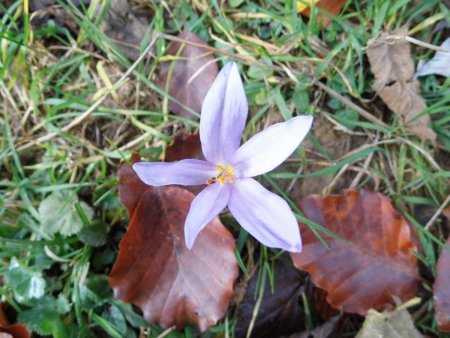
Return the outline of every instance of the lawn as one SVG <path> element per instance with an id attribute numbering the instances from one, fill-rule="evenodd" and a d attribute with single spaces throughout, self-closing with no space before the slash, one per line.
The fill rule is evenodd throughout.
<path id="1" fill-rule="evenodd" d="M 416 1 L 404 0 L 331 1 L 231 0 L 227 1 L 185 0 L 5 0 L 0 3 L 0 335 L 16 337 L 350 337 L 355 336 L 446 337 L 450 328 L 450 197 L 450 60 L 443 44 L 450 36 L 450 2 L 445 0 Z M 245 96 L 249 108 L 241 143 L 274 125 L 285 126 L 302 116 L 313 116 L 313 125 L 302 142 L 302 127 L 276 136 L 254 155 L 271 158 L 285 152 L 289 157 L 275 168 L 250 176 L 278 197 L 243 192 L 243 207 L 262 223 L 249 226 L 230 204 L 200 232 L 191 249 L 186 248 L 184 226 L 191 204 L 206 185 L 153 187 L 142 182 L 132 168 L 133 163 L 211 159 L 198 133 L 206 123 L 206 109 L 228 107 L 216 132 L 227 143 L 241 126 L 231 118 L 241 107 Z M 297 254 L 277 243 L 284 224 L 268 227 L 281 219 L 274 204 L 288 208 L 300 225 L 304 251 Z M 233 61 L 233 75 L 223 75 L 231 93 L 222 90 L 201 107 L 220 70 Z M 234 184 L 241 178 L 226 166 L 207 182 L 206 189 Z M 432 60 L 438 52 L 442 57 L 438 72 L 414 75 L 423 63 Z M 297 135 L 298 141 L 288 152 L 289 137 Z"/>

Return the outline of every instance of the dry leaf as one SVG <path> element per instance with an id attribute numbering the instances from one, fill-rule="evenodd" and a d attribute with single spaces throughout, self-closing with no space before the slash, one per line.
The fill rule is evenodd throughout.
<path id="1" fill-rule="evenodd" d="M 198 134 L 189 134 L 182 132 L 175 136 L 172 144 L 167 147 L 165 155 L 165 161 L 168 162 L 176 161 L 184 159 L 194 159 L 205 160 L 202 151 L 200 138 Z"/>
<path id="2" fill-rule="evenodd" d="M 382 33 L 376 40 L 371 42 L 367 48 L 367 53 L 372 72 L 375 76 L 375 81 L 372 87 L 391 110 L 400 116 L 402 122 L 407 123 L 407 127 L 422 140 L 436 140 L 436 135 L 432 129 L 428 126 L 429 122 L 429 115 L 424 115 L 412 121 L 416 116 L 424 111 L 427 107 L 425 101 L 421 96 L 419 82 L 413 78 L 414 72 L 414 65 L 410 53 L 410 47 L 408 42 L 402 38 L 407 35 L 408 28 L 404 27 L 394 31 Z"/>
<path id="3" fill-rule="evenodd" d="M 445 332 L 450 331 L 450 237 L 449 237 L 444 248 L 443 247 L 436 266 L 436 278 L 433 287 L 434 300 L 435 316 L 438 327 L 439 330 Z"/>
<path id="4" fill-rule="evenodd" d="M 165 154 L 165 161 L 168 162 L 177 161 L 185 159 L 194 159 L 205 160 L 201 147 L 201 143 L 200 138 L 198 134 L 189 134 L 182 132 L 176 135 L 172 143 L 167 148 Z M 185 186 L 183 188 L 197 195 L 199 193 L 206 187 L 206 183 L 205 185 Z"/>
<path id="5" fill-rule="evenodd" d="M 134 61 L 140 56 L 140 45 L 144 36 L 148 29 L 149 25 L 149 21 L 146 17 L 137 15 L 131 8 L 127 0 L 111 0 L 109 3 L 109 7 L 102 25 L 102 29 L 108 37 L 112 38 L 118 45 L 126 56 L 131 60 Z"/>
<path id="6" fill-rule="evenodd" d="M 303 282 L 299 271 L 294 268 L 290 262 L 284 262 L 277 260 L 274 269 L 274 288 L 273 293 L 268 278 L 266 281 L 263 298 L 256 318 L 252 332 L 251 337 L 266 338 L 270 338 L 292 333 L 305 328 L 304 322 L 300 319 L 305 317 L 301 296 L 304 291 Z M 236 337 L 240 338 L 246 337 L 253 313 L 256 302 L 258 278 L 255 274 L 250 281 L 243 300 L 239 308 L 236 329 Z"/>
<path id="7" fill-rule="evenodd" d="M 297 11 L 305 16 L 310 17 L 310 8 L 307 3 L 311 4 L 316 3 L 316 6 L 334 15 L 334 16 L 338 15 L 347 0 L 302 0 L 297 2 Z M 320 13 L 318 15 L 318 21 L 323 23 L 325 27 L 331 22 L 332 18 L 329 17 Z"/>
<path id="8" fill-rule="evenodd" d="M 388 338 L 424 338 L 416 329 L 410 314 L 405 310 L 380 313 L 372 309 L 370 309 L 361 330 L 357 334 L 356 338 L 373 338 L 377 337 Z"/>
<path id="9" fill-rule="evenodd" d="M 130 216 L 129 228 L 119 247 L 120 251 L 109 278 L 115 297 L 139 306 L 143 310 L 144 318 L 165 328 L 172 326 L 181 328 L 190 323 L 197 325 L 202 332 L 214 324 L 224 315 L 233 294 L 233 285 L 238 273 L 237 261 L 234 255 L 235 242 L 232 236 L 216 217 L 200 234 L 192 250 L 186 248 L 184 236 L 184 223 L 194 195 L 186 190 L 176 187 L 150 187 L 141 182 L 130 166 L 124 164 L 119 171 L 119 192 L 121 201 L 128 209 Z"/>
<path id="10" fill-rule="evenodd" d="M 308 330 L 303 332 L 295 333 L 289 336 L 283 337 L 281 338 L 328 338 L 332 334 L 336 327 L 342 316 L 338 315 L 330 319 L 321 325 L 314 328 L 315 329 Z M 330 337 L 334 337 L 336 335 L 334 335 Z"/>
<path id="11" fill-rule="evenodd" d="M 351 313 L 365 315 L 370 308 L 380 310 L 391 305 L 394 295 L 403 300 L 410 299 L 416 295 L 418 284 L 417 260 L 413 253 L 417 249 L 410 226 L 407 222 L 393 207 L 389 199 L 378 193 L 366 191 L 347 190 L 338 195 L 332 195 L 324 199 L 316 195 L 305 197 L 300 203 L 300 208 L 309 219 L 333 232 L 339 239 L 320 233 L 329 247 L 327 248 L 308 227 L 302 225 L 303 251 L 299 254 L 291 254 L 295 266 L 310 273 L 313 283 L 327 292 L 327 300 L 332 307 Z"/>
<path id="12" fill-rule="evenodd" d="M 26 325 L 19 323 L 15 323 L 11 325 L 10 324 L 6 316 L 5 312 L 3 308 L 3 303 L 0 303 L 0 338 L 31 338 L 31 333 Z"/>
<path id="13" fill-rule="evenodd" d="M 175 42 L 171 43 L 167 51 L 167 55 L 172 55 L 178 57 L 171 72 L 172 62 L 165 62 L 160 64 L 159 78 L 158 85 L 164 89 L 168 89 L 169 94 L 179 101 L 182 104 L 190 108 L 194 111 L 200 113 L 203 101 L 206 94 L 218 74 L 218 67 L 214 57 L 208 49 L 202 47 L 208 45 L 199 37 L 185 29 L 179 36 L 180 39 L 193 44 Z M 181 105 L 171 100 L 169 103 L 169 107 L 172 112 L 183 117 L 193 119 L 198 119 Z"/>

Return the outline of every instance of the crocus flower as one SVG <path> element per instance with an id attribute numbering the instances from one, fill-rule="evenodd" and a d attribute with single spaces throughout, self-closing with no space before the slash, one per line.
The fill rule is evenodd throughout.
<path id="1" fill-rule="evenodd" d="M 142 181 L 151 186 L 176 185 L 201 185 L 206 183 L 207 187 L 196 196 L 192 203 L 185 222 L 185 235 L 186 245 L 190 249 L 200 231 L 227 206 L 239 224 L 264 245 L 293 252 L 301 252 L 301 240 L 297 221 L 285 200 L 266 189 L 252 177 L 266 173 L 277 167 L 297 148 L 308 132 L 312 123 L 312 116 L 299 116 L 282 123 L 278 123 L 257 134 L 240 147 L 240 143 L 248 113 L 248 106 L 242 82 L 235 63 L 228 63 L 222 69 L 205 97 L 202 107 L 200 125 L 200 136 L 203 153 L 206 160 L 189 159 L 173 162 L 139 162 L 132 166 Z"/>

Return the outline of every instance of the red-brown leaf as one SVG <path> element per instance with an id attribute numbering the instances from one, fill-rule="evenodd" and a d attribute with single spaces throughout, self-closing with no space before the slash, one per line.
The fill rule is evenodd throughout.
<path id="1" fill-rule="evenodd" d="M 3 308 L 3 303 L 0 303 L 0 337 L 23 338 L 29 338 L 31 337 L 31 333 L 28 329 L 26 325 L 19 323 L 15 323 L 11 325 L 10 324 Z"/>
<path id="2" fill-rule="evenodd" d="M 200 138 L 198 134 L 189 134 L 182 132 L 175 136 L 173 143 L 167 147 L 165 157 L 165 161 L 168 162 L 176 161 L 184 159 L 196 159 L 205 160 L 202 150 L 201 145 Z"/>
<path id="3" fill-rule="evenodd" d="M 123 165 L 119 172 L 119 193 L 121 201 L 128 209 L 130 216 L 129 228 L 119 247 L 119 255 L 110 275 L 109 281 L 116 297 L 139 306 L 142 310 L 146 319 L 163 327 L 175 326 L 180 329 L 189 323 L 197 325 L 203 331 L 213 325 L 224 315 L 233 292 L 233 285 L 239 271 L 233 251 L 235 247 L 234 239 L 217 218 L 210 222 L 197 238 L 192 251 L 186 248 L 184 236 L 184 222 L 194 195 L 183 189 L 176 187 L 165 187 L 157 188 L 148 186 L 141 182 L 129 165 Z"/>
<path id="4" fill-rule="evenodd" d="M 164 89 L 168 87 L 169 94 L 175 98 L 181 103 L 196 112 L 200 113 L 203 101 L 208 91 L 218 74 L 218 67 L 214 57 L 208 49 L 201 46 L 208 46 L 200 37 L 186 30 L 180 33 L 179 38 L 192 44 L 175 42 L 171 43 L 167 51 L 167 55 L 179 56 L 180 60 L 176 60 L 171 74 L 169 74 L 172 66 L 172 62 L 165 62 L 160 65 L 159 78 L 158 85 Z M 196 117 L 179 104 L 171 100 L 169 103 L 170 110 L 175 114 L 192 119 L 196 119 Z"/>
<path id="5" fill-rule="evenodd" d="M 438 260 L 436 268 L 436 279 L 433 287 L 434 299 L 435 316 L 438 327 L 439 330 L 445 332 L 450 330 L 450 250 L 450 237 L 449 237 L 444 248 L 443 248 Z"/>
<path id="6" fill-rule="evenodd" d="M 346 0 L 321 0 L 315 5 L 318 7 L 330 13 L 335 16 L 337 16 L 346 2 Z M 319 13 L 318 16 L 318 22 L 322 21 L 325 27 L 331 22 L 332 18 L 323 14 Z M 308 7 L 301 11 L 301 14 L 310 17 L 310 8 Z"/>
<path id="7" fill-rule="evenodd" d="M 15 338 L 29 338 L 31 337 L 31 333 L 28 329 L 26 325 L 18 323 L 9 326 L 3 327 L 0 328 L 0 336 L 1 338 L 3 334 L 6 334 L 10 336 L 8 337 Z"/>
<path id="8" fill-rule="evenodd" d="M 189 134 L 182 132 L 175 136 L 173 143 L 167 147 L 165 155 L 165 161 L 168 162 L 177 161 L 185 159 L 194 159 L 205 160 L 201 147 L 200 138 L 198 134 Z M 185 186 L 184 189 L 188 190 L 196 195 L 202 191 L 206 186 L 206 184 L 202 185 L 192 186 Z"/>
<path id="9" fill-rule="evenodd" d="M 403 301 L 415 297 L 418 286 L 417 260 L 412 251 L 417 249 L 410 226 L 407 222 L 393 207 L 389 199 L 378 193 L 366 191 L 345 190 L 341 195 L 333 195 L 323 199 L 316 195 L 307 196 L 299 204 L 307 218 L 329 229 L 344 241 L 322 234 L 330 249 L 323 245 L 308 227 L 302 225 L 303 252 L 299 254 L 291 254 L 295 266 L 310 273 L 313 281 L 317 286 L 328 292 L 327 301 L 336 309 L 342 308 L 345 312 L 365 315 L 370 308 L 380 310 L 392 303 L 392 296 L 396 296 Z"/>

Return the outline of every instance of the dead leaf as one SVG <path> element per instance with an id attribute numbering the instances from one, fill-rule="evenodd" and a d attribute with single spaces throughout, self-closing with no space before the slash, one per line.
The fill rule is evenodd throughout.
<path id="1" fill-rule="evenodd" d="M 277 261 L 274 270 L 274 290 L 272 292 L 269 280 L 267 278 L 262 301 L 252 331 L 251 337 L 266 338 L 270 338 L 292 333 L 304 329 L 304 311 L 302 303 L 301 296 L 304 291 L 303 285 L 304 283 L 299 272 L 288 262 Z M 236 337 L 246 337 L 249 326 L 252 319 L 257 296 L 257 276 L 254 276 L 250 281 L 243 300 L 239 308 L 236 327 Z"/>
<path id="2" fill-rule="evenodd" d="M 168 93 L 182 104 L 190 108 L 194 111 L 200 113 L 203 101 L 208 91 L 218 74 L 218 66 L 212 53 L 207 49 L 201 46 L 208 46 L 201 38 L 185 29 L 178 37 L 182 40 L 193 44 L 174 42 L 171 43 L 167 51 L 167 55 L 172 55 L 178 58 L 173 66 L 173 70 L 171 72 L 172 62 L 164 62 L 160 64 L 159 78 L 158 85 L 162 88 L 168 90 Z M 194 120 L 198 118 L 181 105 L 171 100 L 169 103 L 169 107 L 172 113 Z"/>
<path id="3" fill-rule="evenodd" d="M 165 155 L 165 161 L 168 162 L 176 161 L 184 159 L 196 159 L 205 160 L 202 150 L 201 145 L 200 138 L 198 134 L 190 134 L 183 132 L 181 132 L 174 137 L 172 144 L 167 147 Z"/>
<path id="4" fill-rule="evenodd" d="M 436 140 L 436 134 L 428 125 L 430 120 L 428 115 L 424 115 L 412 121 L 415 118 L 427 108 L 426 104 L 420 93 L 420 86 L 418 81 L 413 79 L 414 71 L 414 65 L 411 57 L 409 44 L 404 38 L 409 30 L 405 27 L 389 32 L 384 32 L 374 41 L 368 44 L 367 49 L 367 54 L 372 72 L 375 76 L 375 80 L 373 88 L 381 98 L 392 111 L 400 116 L 402 123 L 407 123 L 407 127 L 422 140 Z"/>
<path id="5" fill-rule="evenodd" d="M 202 151 L 200 138 L 198 134 L 189 134 L 182 132 L 175 136 L 172 144 L 167 147 L 165 154 L 165 161 L 167 162 L 178 161 L 184 159 L 196 159 L 205 160 L 204 156 Z M 184 186 L 183 188 L 197 195 L 199 193 L 206 187 L 206 184 L 202 185 L 192 186 Z"/>
<path id="6" fill-rule="evenodd" d="M 32 0 L 29 4 L 31 13 L 30 20 L 31 23 L 35 30 L 36 29 L 48 26 L 50 22 L 54 22 L 57 26 L 65 27 L 72 32 L 78 32 L 78 25 L 68 12 L 62 7 L 58 4 L 56 0 Z M 80 6 L 79 0 L 72 3 L 76 6 Z"/>
<path id="7" fill-rule="evenodd" d="M 415 77 L 425 76 L 431 74 L 435 74 L 440 75 L 446 77 L 450 77 L 450 37 L 442 43 L 440 47 L 441 47 L 447 51 L 437 51 L 434 56 L 431 60 L 427 62 L 420 60 L 418 65 L 417 70 Z"/>
<path id="8" fill-rule="evenodd" d="M 194 195 L 183 189 L 176 187 L 166 187 L 156 188 L 145 185 L 137 176 L 130 166 L 124 165 L 119 170 L 119 193 L 121 201 L 127 208 L 130 215 L 130 222 L 128 230 L 119 247 L 119 254 L 108 280 L 114 291 L 114 296 L 126 302 L 131 302 L 142 309 L 145 319 L 166 328 L 172 326 L 181 328 L 190 323 L 197 325 L 202 332 L 214 324 L 224 315 L 233 294 L 233 285 L 238 273 L 238 267 L 234 254 L 235 242 L 232 236 L 215 217 L 200 234 L 192 251 L 186 248 L 184 236 L 184 222 Z"/>
<path id="9" fill-rule="evenodd" d="M 283 338 L 325 338 L 330 337 L 331 334 L 335 329 L 338 323 L 342 317 L 341 315 L 337 315 L 321 325 L 316 327 L 313 329 L 298 333 L 293 334 Z"/>
<path id="10" fill-rule="evenodd" d="M 433 286 L 434 302 L 435 316 L 438 328 L 441 331 L 446 332 L 450 331 L 450 250 L 450 237 L 446 241 L 446 246 L 442 248 L 442 251 L 437 262 L 436 269 L 436 278 Z"/>
<path id="11" fill-rule="evenodd" d="M 298 12 L 307 17 L 310 17 L 310 7 L 304 3 L 316 3 L 316 6 L 326 11 L 335 16 L 339 14 L 346 1 L 347 0 L 303 0 L 297 2 L 297 8 Z M 324 27 L 328 26 L 333 19 L 329 17 L 320 13 L 318 15 L 318 22 L 322 22 Z"/>
<path id="12" fill-rule="evenodd" d="M 417 268 L 417 260 L 412 251 L 417 249 L 410 226 L 407 222 L 393 207 L 389 199 L 378 193 L 366 191 L 345 190 L 339 195 L 332 195 L 323 199 L 316 195 L 308 196 L 301 200 L 300 207 L 307 218 L 333 232 L 340 240 L 320 232 L 330 249 L 324 245 L 308 227 L 302 224 L 303 251 L 299 254 L 291 254 L 295 266 L 310 273 L 313 283 L 327 292 L 327 300 L 331 306 L 344 312 L 365 315 L 370 308 L 380 310 L 392 303 L 392 297 L 396 296 L 402 300 L 412 298 L 417 292 L 419 278 Z"/>
<path id="13" fill-rule="evenodd" d="M 356 338 L 372 338 L 376 337 L 389 338 L 424 338 L 417 330 L 410 315 L 407 310 L 380 313 L 372 309 L 370 309 L 361 330 L 357 334 Z"/>
<path id="14" fill-rule="evenodd" d="M 328 320 L 337 316 L 340 312 L 337 310 L 331 307 L 327 301 L 327 292 L 320 288 L 314 288 L 314 293 L 313 293 L 315 308 L 323 319 Z"/>
<path id="15" fill-rule="evenodd" d="M 132 10 L 127 0 L 111 0 L 109 3 L 109 7 L 102 25 L 102 29 L 106 35 L 115 41 L 124 53 L 130 60 L 135 61 L 140 55 L 140 45 L 149 27 L 149 20 L 144 15 L 140 15 Z"/>
<path id="16" fill-rule="evenodd" d="M 31 338 L 31 333 L 28 329 L 26 325 L 19 323 L 17 323 L 10 325 L 3 308 L 3 303 L 0 303 L 0 338 Z"/>

